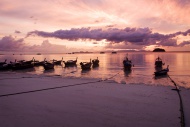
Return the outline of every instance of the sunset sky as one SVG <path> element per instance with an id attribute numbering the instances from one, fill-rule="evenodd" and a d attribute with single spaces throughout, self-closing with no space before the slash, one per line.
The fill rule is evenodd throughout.
<path id="1" fill-rule="evenodd" d="M 32 0 L 28 1 L 24 0 L 0 0 L 0 51 L 48 52 L 60 52 L 87 51 L 118 50 L 151 50 L 156 47 L 164 48 L 168 51 L 190 51 L 190 0 Z"/>

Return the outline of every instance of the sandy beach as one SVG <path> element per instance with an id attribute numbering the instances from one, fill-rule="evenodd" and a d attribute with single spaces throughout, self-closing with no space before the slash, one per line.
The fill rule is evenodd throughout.
<path id="1" fill-rule="evenodd" d="M 97 79 L 71 78 L 65 78 L 58 76 L 54 76 L 34 75 L 21 73 L 3 72 L 0 75 L 0 126 L 3 127 L 181 127 L 180 118 L 181 115 L 180 110 L 180 103 L 178 93 L 173 89 L 176 87 L 166 86 L 152 86 L 144 84 L 136 84 L 131 85 L 127 84 L 119 84 L 110 80 L 104 81 L 100 81 Z M 180 88 L 180 92 L 182 97 L 185 119 L 185 127 L 190 127 L 190 122 L 187 120 L 190 119 L 190 93 L 189 89 Z"/>

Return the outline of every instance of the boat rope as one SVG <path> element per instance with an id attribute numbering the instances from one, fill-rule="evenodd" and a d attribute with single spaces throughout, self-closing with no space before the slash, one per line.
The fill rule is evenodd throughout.
<path id="1" fill-rule="evenodd" d="M 168 75 L 168 76 L 171 81 L 175 86 L 175 89 L 171 89 L 177 91 L 179 97 L 180 103 L 180 107 L 181 117 L 180 118 L 181 122 L 179 123 L 181 123 L 181 127 L 185 127 L 185 119 L 183 106 L 182 97 L 181 98 L 180 90 L 178 86 L 172 78 Z"/>
<path id="2" fill-rule="evenodd" d="M 121 71 L 112 76 L 103 80 L 100 80 L 88 82 L 80 83 L 67 85 L 65 86 L 66 85 L 62 86 L 52 87 L 40 89 L 26 91 L 13 93 L 5 94 L 0 95 L 0 97 L 4 97 L 16 95 L 28 93 L 38 92 L 41 91 L 45 91 L 55 89 L 63 88 L 75 86 L 83 85 L 93 83 L 102 82 L 110 79 L 114 77 L 120 73 Z"/>
<path id="3" fill-rule="evenodd" d="M 119 71 L 119 72 L 112 76 L 101 81 L 106 81 L 113 78 L 121 73 L 121 71 Z"/>

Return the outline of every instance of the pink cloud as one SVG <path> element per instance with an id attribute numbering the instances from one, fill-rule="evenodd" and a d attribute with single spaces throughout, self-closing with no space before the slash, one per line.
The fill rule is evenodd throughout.
<path id="1" fill-rule="evenodd" d="M 14 38 L 11 36 L 6 36 L 1 39 L 0 40 L 0 50 L 3 51 L 12 51 L 10 50 L 15 51 L 22 49 L 23 47 L 24 49 L 25 44 L 24 43 L 24 39 L 18 39 Z"/>

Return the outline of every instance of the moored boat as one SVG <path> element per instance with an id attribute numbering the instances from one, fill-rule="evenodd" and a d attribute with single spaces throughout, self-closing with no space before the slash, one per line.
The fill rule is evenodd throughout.
<path id="1" fill-rule="evenodd" d="M 123 60 L 124 71 L 125 70 L 131 70 L 132 64 L 131 60 L 127 59 L 129 58 L 127 56 L 125 60 Z"/>
<path id="2" fill-rule="evenodd" d="M 54 60 L 53 58 L 53 63 L 56 65 L 61 65 L 63 61 L 63 56 L 61 60 Z"/>
<path id="3" fill-rule="evenodd" d="M 28 64 L 20 63 L 21 64 L 17 64 L 13 65 L 11 69 L 14 70 L 20 70 L 24 69 L 33 68 L 33 65 L 32 64 Z"/>
<path id="4" fill-rule="evenodd" d="M 69 60 L 65 62 L 66 61 L 63 61 L 66 67 L 71 66 L 75 66 L 77 62 L 78 57 L 77 56 L 76 60 Z"/>
<path id="5" fill-rule="evenodd" d="M 14 70 L 20 70 L 24 69 L 33 68 L 34 64 L 33 66 L 34 57 L 32 60 L 28 61 L 23 60 L 17 61 L 15 59 L 15 62 L 11 64 L 11 69 Z"/>
<path id="6" fill-rule="evenodd" d="M 25 64 L 33 64 L 34 60 L 35 60 L 33 56 L 32 60 L 27 61 L 23 60 L 22 63 Z"/>
<path id="7" fill-rule="evenodd" d="M 90 62 L 82 62 L 80 63 L 82 71 L 83 70 L 87 70 L 91 69 L 91 65 L 92 65 L 91 59 L 90 58 Z"/>
<path id="8" fill-rule="evenodd" d="M 154 72 L 154 75 L 157 76 L 167 75 L 167 72 L 169 72 L 169 66 L 168 64 L 167 68 L 163 69 L 159 71 Z"/>
<path id="9" fill-rule="evenodd" d="M 93 67 L 95 67 L 99 66 L 99 61 L 97 56 L 97 59 L 93 59 L 92 61 Z"/>
<path id="10" fill-rule="evenodd" d="M 54 69 L 54 63 L 46 62 L 43 64 L 43 66 L 45 70 Z"/>
<path id="11" fill-rule="evenodd" d="M 45 57 L 44 61 L 42 61 L 34 60 L 34 66 L 42 66 L 46 63 L 44 62 L 47 62 Z"/>

